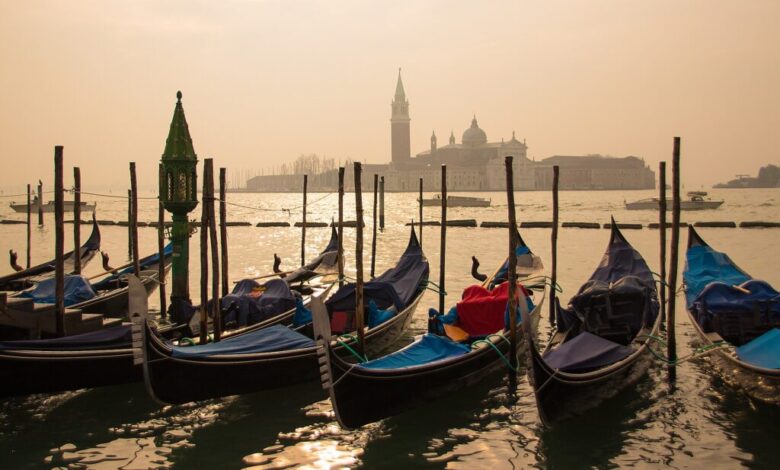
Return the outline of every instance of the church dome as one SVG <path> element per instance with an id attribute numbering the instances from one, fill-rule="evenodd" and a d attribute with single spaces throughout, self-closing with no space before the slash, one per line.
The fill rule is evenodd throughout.
<path id="1" fill-rule="evenodd" d="M 475 145 L 486 144 L 487 140 L 486 133 L 479 127 L 477 122 L 476 117 L 474 117 L 471 124 L 471 127 L 464 132 L 462 138 L 462 145 Z"/>

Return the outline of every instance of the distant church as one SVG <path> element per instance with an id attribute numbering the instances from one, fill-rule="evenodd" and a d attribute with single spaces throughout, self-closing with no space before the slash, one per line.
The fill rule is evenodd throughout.
<path id="1" fill-rule="evenodd" d="M 560 189 L 651 189 L 655 187 L 655 174 L 641 158 L 632 156 L 619 158 L 598 155 L 576 156 L 553 156 L 537 162 L 528 159 L 525 139 L 519 141 L 513 132 L 510 139 L 489 143 L 486 132 L 481 129 L 474 115 L 470 126 L 463 132 L 460 143 L 456 142 L 454 132 L 450 132 L 447 145 L 439 147 L 435 130 L 431 136 L 429 149 L 411 157 L 409 104 L 399 70 L 394 96 L 391 105 L 391 162 L 387 164 L 363 164 L 363 189 L 372 187 L 373 173 L 385 177 L 385 190 L 390 191 L 416 191 L 419 187 L 419 179 L 423 178 L 425 191 L 439 191 L 441 187 L 441 164 L 447 164 L 447 188 L 452 191 L 498 191 L 506 189 L 504 157 L 510 155 L 514 157 L 514 186 L 517 191 L 549 189 L 552 183 L 553 165 L 560 166 Z M 300 187 L 300 175 L 259 175 L 246 182 L 249 190 L 274 192 L 298 191 Z M 333 191 L 337 186 L 337 170 L 309 175 L 309 189 Z M 346 165 L 346 189 L 353 189 L 352 165 Z"/>

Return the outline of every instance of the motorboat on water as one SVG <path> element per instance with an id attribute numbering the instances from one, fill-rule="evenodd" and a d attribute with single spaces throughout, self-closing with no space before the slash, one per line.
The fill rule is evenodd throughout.
<path id="1" fill-rule="evenodd" d="M 491 203 L 490 199 L 475 197 L 449 195 L 447 198 L 447 207 L 490 207 Z M 423 199 L 422 202 L 423 206 L 441 206 L 441 194 L 437 194 L 432 198 Z"/>
<path id="2" fill-rule="evenodd" d="M 30 210 L 37 213 L 38 210 L 39 205 L 44 213 L 54 213 L 54 201 L 49 201 L 43 204 L 41 204 L 37 196 L 35 196 L 30 203 Z M 19 203 L 13 202 L 9 205 L 16 213 L 26 213 L 28 210 L 28 203 Z M 95 210 L 96 203 L 80 202 L 80 207 L 82 212 L 90 212 Z M 71 200 L 65 200 L 63 203 L 63 210 L 66 212 L 73 212 L 75 207 L 75 201 Z"/>
<path id="3" fill-rule="evenodd" d="M 706 196 L 708 192 L 700 191 L 692 191 L 687 193 L 687 200 L 680 200 L 680 210 L 695 210 L 716 209 L 721 206 L 724 202 L 723 200 L 714 200 Z M 660 203 L 659 198 L 647 198 L 632 202 L 624 202 L 625 206 L 627 210 L 658 210 Z M 667 198 L 666 207 L 668 211 L 672 211 L 672 199 Z"/>

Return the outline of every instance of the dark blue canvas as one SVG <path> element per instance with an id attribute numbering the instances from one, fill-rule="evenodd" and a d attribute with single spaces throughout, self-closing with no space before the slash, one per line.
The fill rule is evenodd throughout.
<path id="1" fill-rule="evenodd" d="M 736 348 L 737 356 L 743 361 L 756 366 L 771 369 L 780 369 L 780 329 L 774 328 L 765 333 L 742 346 Z"/>
<path id="2" fill-rule="evenodd" d="M 394 369 L 419 365 L 426 364 L 466 354 L 471 350 L 469 346 L 455 342 L 446 337 L 428 333 L 424 335 L 407 347 L 383 357 L 360 364 L 360 367 L 372 369 Z"/>
<path id="3" fill-rule="evenodd" d="M 216 355 L 243 354 L 282 351 L 312 347 L 315 344 L 313 340 L 287 327 L 280 325 L 276 325 L 246 333 L 215 343 L 185 347 L 177 346 L 172 347 L 172 356 L 178 358 L 201 358 Z"/>
<path id="4" fill-rule="evenodd" d="M 753 316 L 757 312 L 761 322 L 766 324 L 775 323 L 780 323 L 780 293 L 769 284 L 760 280 L 751 280 L 741 284 L 741 288 L 735 288 L 731 283 L 715 282 L 710 282 L 693 301 L 691 307 L 696 313 L 699 324 L 705 327 L 705 331 L 709 331 L 708 326 L 714 317 L 723 313 L 735 313 Z"/>
<path id="5" fill-rule="evenodd" d="M 558 369 L 567 372 L 578 372 L 600 368 L 621 360 L 631 354 L 631 348 L 610 341 L 588 332 L 582 332 L 574 338 L 564 343 L 554 350 L 547 352 L 544 356 L 545 363 L 554 369 Z"/>
<path id="6" fill-rule="evenodd" d="M 265 283 L 265 290 L 258 296 L 253 294 L 254 289 L 260 287 L 260 284 L 253 280 L 243 280 L 236 284 L 232 293 L 224 297 L 221 301 L 222 309 L 227 312 L 224 317 L 224 323 L 235 322 L 238 327 L 254 324 L 295 308 L 296 304 L 296 298 L 285 281 L 281 279 L 273 279 Z"/>
<path id="7" fill-rule="evenodd" d="M 371 281 L 364 284 L 364 298 L 374 300 L 378 308 L 385 309 L 394 306 L 398 312 L 406 308 L 419 291 L 423 280 L 427 279 L 429 272 L 429 265 L 423 254 L 414 230 L 412 230 L 409 243 L 404 253 L 396 265 Z M 326 303 L 329 312 L 340 311 L 353 311 L 355 307 L 355 283 L 343 285 Z"/>
<path id="8" fill-rule="evenodd" d="M 77 335 L 67 336 L 59 338 L 42 340 L 32 340 L 10 341 L 0 342 L 0 350 L 17 349 L 36 349 L 57 351 L 58 350 L 86 350 L 116 348 L 114 349 L 130 348 L 132 344 L 131 328 L 129 324 L 120 326 Z"/>
<path id="9" fill-rule="evenodd" d="M 97 295 L 88 281 L 84 276 L 78 275 L 69 275 L 64 277 L 64 305 L 67 307 L 92 299 Z M 56 299 L 55 293 L 56 287 L 55 282 L 55 278 L 50 278 L 37 283 L 34 287 L 19 294 L 19 297 L 29 298 L 33 299 L 35 303 L 51 304 L 55 303 Z"/>

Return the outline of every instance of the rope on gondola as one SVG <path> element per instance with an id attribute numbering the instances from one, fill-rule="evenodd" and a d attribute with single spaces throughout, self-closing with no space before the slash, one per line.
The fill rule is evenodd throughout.
<path id="1" fill-rule="evenodd" d="M 694 349 L 693 352 L 674 361 L 671 361 L 648 345 L 647 348 L 657 359 L 669 365 L 677 365 L 682 363 L 708 354 L 714 351 L 730 346 L 726 341 L 719 341 L 711 344 L 702 346 Z M 659 342 L 664 348 L 668 343 L 662 338 L 652 335 L 646 335 L 646 338 Z"/>
<path id="2" fill-rule="evenodd" d="M 502 339 L 508 343 L 510 343 L 508 339 L 502 335 L 495 335 L 488 335 L 485 339 L 474 341 L 471 345 L 472 350 L 477 348 L 479 344 L 486 344 L 496 352 L 501 360 L 506 365 L 508 369 L 516 373 L 519 373 L 519 369 L 513 367 L 509 361 L 493 342 L 488 339 L 495 337 Z"/>
<path id="3" fill-rule="evenodd" d="M 563 293 L 563 290 L 559 283 L 555 282 L 554 285 L 551 277 L 543 275 L 539 275 L 537 276 L 529 277 L 521 280 L 523 285 L 529 287 L 533 287 L 533 285 L 529 286 L 530 282 L 528 281 L 533 281 L 539 279 L 543 280 L 542 284 L 550 287 L 555 289 L 559 293 Z"/>
<path id="4" fill-rule="evenodd" d="M 420 283 L 420 287 L 424 290 L 429 290 L 434 292 L 438 294 L 448 295 L 446 291 L 442 290 L 440 286 L 434 282 L 429 280 Z M 433 288 L 429 287 L 433 285 Z"/>
<path id="5" fill-rule="evenodd" d="M 337 336 L 336 341 L 348 350 L 354 357 L 358 359 L 361 364 L 368 361 L 367 356 L 362 356 L 341 338 L 343 338 L 354 342 L 358 340 L 355 335 L 347 334 Z"/>

